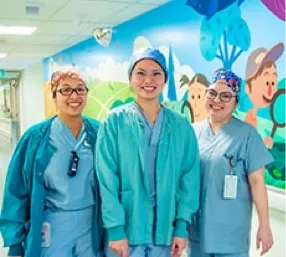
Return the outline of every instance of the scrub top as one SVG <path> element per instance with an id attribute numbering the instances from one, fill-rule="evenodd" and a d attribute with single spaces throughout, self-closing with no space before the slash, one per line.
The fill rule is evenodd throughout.
<path id="1" fill-rule="evenodd" d="M 159 141 L 164 115 L 164 108 L 161 108 L 159 112 L 156 120 L 153 127 L 152 126 L 147 118 L 137 103 L 134 102 L 134 107 L 139 117 L 142 126 L 144 130 L 145 139 L 148 144 L 145 155 L 146 157 L 146 164 L 149 180 L 149 188 L 150 192 L 149 192 L 151 200 L 154 207 L 156 204 L 156 165 L 157 153 Z"/>
<path id="2" fill-rule="evenodd" d="M 50 139 L 51 144 L 57 149 L 52 158 L 45 172 L 46 200 L 46 208 L 53 210 L 58 210 L 71 211 L 83 209 L 88 207 L 94 205 L 94 192 L 93 190 L 95 185 L 93 153 L 91 145 L 87 144 L 84 123 L 78 138 L 75 138 L 70 129 L 57 116 L 53 121 L 51 126 Z M 79 162 L 77 170 L 77 174 L 73 177 L 68 176 L 68 172 L 72 151 L 76 151 L 79 158 Z"/>
<path id="3" fill-rule="evenodd" d="M 252 217 L 252 197 L 248 179 L 248 175 L 273 161 L 272 157 L 265 146 L 260 136 L 252 126 L 233 117 L 229 122 L 224 125 L 216 134 L 214 134 L 208 120 L 195 124 L 194 127 L 198 140 L 201 160 L 201 189 L 200 210 L 195 217 L 190 233 L 191 244 L 196 243 L 196 236 L 199 241 L 202 252 L 209 253 L 234 253 L 245 252 L 249 250 L 251 221 Z M 237 195 L 235 199 L 226 199 L 223 197 L 225 176 L 232 173 L 237 176 Z"/>

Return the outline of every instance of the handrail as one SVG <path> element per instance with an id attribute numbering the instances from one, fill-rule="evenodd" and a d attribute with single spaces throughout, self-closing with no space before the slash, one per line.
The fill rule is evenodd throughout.
<path id="1" fill-rule="evenodd" d="M 280 211 L 285 212 L 285 190 L 273 187 L 274 186 L 267 186 L 268 195 L 268 199 L 269 207 L 273 209 L 279 210 Z"/>

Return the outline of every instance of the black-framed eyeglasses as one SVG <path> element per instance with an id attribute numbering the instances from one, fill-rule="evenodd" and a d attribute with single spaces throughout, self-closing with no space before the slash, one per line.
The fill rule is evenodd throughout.
<path id="1" fill-rule="evenodd" d="M 80 158 L 79 157 L 75 151 L 73 151 L 72 150 L 71 155 L 69 166 L 68 173 L 67 171 L 68 176 L 73 177 L 77 175 L 77 171 Z"/>
<path id="2" fill-rule="evenodd" d="M 74 93 L 72 92 L 76 92 L 78 96 L 86 96 L 88 91 L 88 88 L 86 87 L 80 86 L 82 87 L 71 88 L 73 87 L 63 87 L 56 90 L 56 92 L 58 92 L 62 94 L 64 96 L 70 96 Z"/>
<path id="3" fill-rule="evenodd" d="M 206 92 L 206 96 L 208 99 L 212 99 L 213 101 L 219 94 L 219 97 L 220 101 L 226 103 L 230 102 L 232 98 L 237 98 L 237 95 L 234 95 L 230 92 L 222 92 L 218 93 L 216 90 L 212 89 L 207 89 Z"/>

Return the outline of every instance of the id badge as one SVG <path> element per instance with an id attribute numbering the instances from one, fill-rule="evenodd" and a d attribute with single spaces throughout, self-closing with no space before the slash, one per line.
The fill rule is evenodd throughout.
<path id="1" fill-rule="evenodd" d="M 238 179 L 236 175 L 227 175 L 225 176 L 224 187 L 224 193 L 223 195 L 224 199 L 236 199 L 237 195 L 237 183 Z"/>
<path id="2" fill-rule="evenodd" d="M 42 225 L 42 229 L 41 233 L 42 237 L 42 242 L 41 246 L 44 247 L 50 247 L 51 241 L 51 226 L 49 222 L 44 222 Z"/>

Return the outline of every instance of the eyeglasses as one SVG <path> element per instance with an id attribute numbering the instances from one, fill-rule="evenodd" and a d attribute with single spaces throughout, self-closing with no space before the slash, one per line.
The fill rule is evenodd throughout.
<path id="1" fill-rule="evenodd" d="M 74 151 L 72 151 L 71 154 L 70 162 L 68 172 L 67 171 L 68 176 L 73 177 L 77 175 L 77 170 L 80 158 L 79 160 L 79 158 L 76 152 Z"/>
<path id="2" fill-rule="evenodd" d="M 58 92 L 62 94 L 64 96 L 70 96 L 74 93 L 72 92 L 76 92 L 78 96 L 86 96 L 88 91 L 87 87 L 78 87 L 74 88 L 70 87 L 63 87 L 56 90 L 56 92 Z"/>
<path id="3" fill-rule="evenodd" d="M 218 95 L 220 100 L 220 101 L 226 103 L 230 102 L 232 98 L 237 98 L 237 95 L 234 95 L 230 92 L 222 92 L 218 93 L 216 90 L 212 89 L 207 89 L 206 93 L 206 97 L 209 99 L 210 99 L 214 100 Z"/>
<path id="4" fill-rule="evenodd" d="M 155 81 L 159 81 L 163 79 L 164 79 L 165 74 L 164 72 L 159 70 L 149 71 L 148 72 L 144 70 L 136 70 L 133 72 L 136 78 L 140 81 L 145 81 L 147 77 L 149 77 L 153 80 Z"/>

